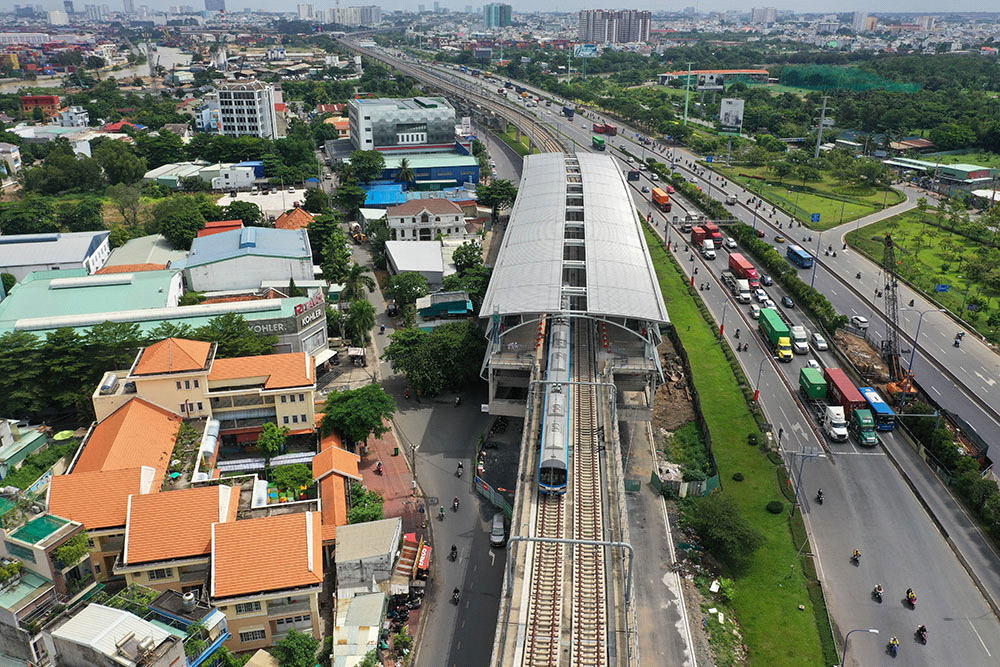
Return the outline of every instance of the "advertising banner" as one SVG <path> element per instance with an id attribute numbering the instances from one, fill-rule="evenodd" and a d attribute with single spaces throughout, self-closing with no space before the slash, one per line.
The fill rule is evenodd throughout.
<path id="1" fill-rule="evenodd" d="M 719 133 L 720 135 L 739 136 L 742 128 L 744 109 L 744 99 L 725 98 L 721 100 Z"/>

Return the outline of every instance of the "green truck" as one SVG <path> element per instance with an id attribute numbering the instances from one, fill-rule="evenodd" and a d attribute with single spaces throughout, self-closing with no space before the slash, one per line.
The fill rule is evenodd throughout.
<path id="1" fill-rule="evenodd" d="M 800 389 L 806 398 L 813 400 L 825 399 L 827 391 L 827 383 L 822 374 L 819 370 L 809 367 L 805 367 L 800 370 L 799 379 Z"/>
<path id="2" fill-rule="evenodd" d="M 597 149 L 602 151 L 606 149 L 605 139 L 597 136 L 592 136 L 592 143 L 593 147 Z"/>
<path id="3" fill-rule="evenodd" d="M 773 353 L 777 355 L 778 359 L 783 362 L 791 362 L 793 357 L 789 329 L 787 325 L 780 317 L 777 311 L 771 308 L 763 308 L 760 313 L 759 320 L 759 330 Z"/>
<path id="4" fill-rule="evenodd" d="M 855 409 L 849 427 L 851 433 L 861 445 L 873 447 L 879 445 L 879 440 L 875 430 L 874 419 L 870 410 L 866 409 Z"/>
<path id="5" fill-rule="evenodd" d="M 828 396 L 828 383 L 825 375 L 818 370 L 810 367 L 800 368 L 799 379 L 799 385 L 800 391 L 806 404 L 812 407 L 814 417 L 818 425 L 829 439 L 836 442 L 842 442 L 848 440 L 848 428 L 843 407 L 835 403 L 831 403 Z"/>

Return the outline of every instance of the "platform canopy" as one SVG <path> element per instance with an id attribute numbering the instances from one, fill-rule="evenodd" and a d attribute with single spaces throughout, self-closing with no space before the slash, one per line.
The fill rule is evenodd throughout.
<path id="1" fill-rule="evenodd" d="M 628 318 L 667 323 L 668 315 L 644 238 L 642 227 L 624 175 L 618 163 L 611 156 L 583 153 L 575 155 L 549 153 L 526 156 L 519 191 L 479 316 L 575 312 L 602 317 Z"/>

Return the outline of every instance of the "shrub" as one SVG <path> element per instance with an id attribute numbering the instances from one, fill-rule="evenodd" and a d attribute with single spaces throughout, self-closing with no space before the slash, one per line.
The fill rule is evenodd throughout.
<path id="1" fill-rule="evenodd" d="M 707 497 L 695 499 L 684 508 L 684 518 L 700 537 L 703 545 L 719 559 L 735 567 L 742 566 L 749 562 L 753 555 L 766 541 L 765 537 L 746 521 L 735 502 L 727 496 L 715 494 Z"/>
<path id="2" fill-rule="evenodd" d="M 759 433 L 751 433 L 747 435 L 748 444 L 751 446 L 757 446 L 759 443 Z"/>
<path id="3" fill-rule="evenodd" d="M 773 514 L 781 514 L 784 509 L 784 504 L 780 501 L 774 500 L 767 503 L 766 508 L 767 511 Z"/>
<path id="4" fill-rule="evenodd" d="M 733 474 L 732 479 L 735 481 L 739 482 L 744 481 L 745 478 L 742 472 L 737 472 Z"/>

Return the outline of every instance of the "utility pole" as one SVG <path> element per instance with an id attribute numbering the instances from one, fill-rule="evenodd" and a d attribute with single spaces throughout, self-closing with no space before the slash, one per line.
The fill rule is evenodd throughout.
<path id="1" fill-rule="evenodd" d="M 820 149 L 825 118 L 825 113 L 827 109 L 827 104 L 828 96 L 823 96 L 822 101 L 823 101 L 823 105 L 821 109 L 821 114 L 818 129 L 816 146 L 814 153 L 814 158 L 818 158 Z"/>
<path id="2" fill-rule="evenodd" d="M 684 113 L 684 119 L 683 123 L 686 127 L 688 123 L 688 109 L 690 94 L 691 72 L 692 62 L 687 62 L 688 70 L 685 88 L 686 89 Z"/>

